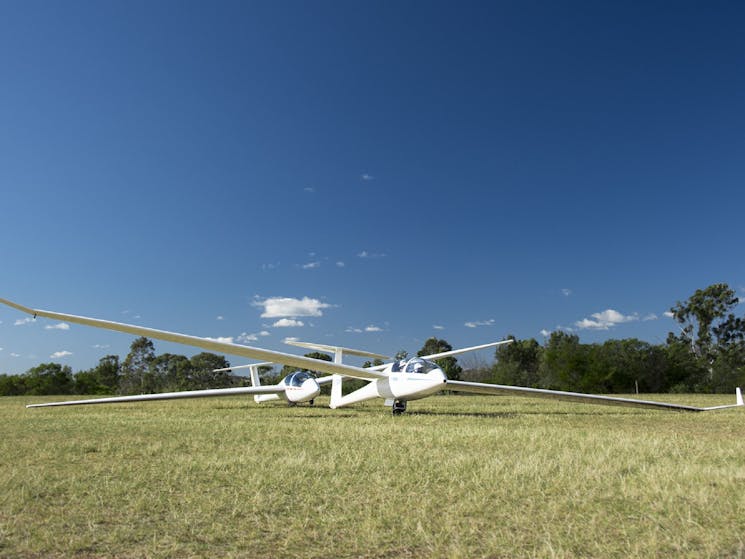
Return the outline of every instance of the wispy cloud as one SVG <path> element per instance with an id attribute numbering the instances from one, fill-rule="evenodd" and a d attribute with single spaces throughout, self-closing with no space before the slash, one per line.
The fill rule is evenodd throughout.
<path id="1" fill-rule="evenodd" d="M 650 313 L 646 315 L 641 319 L 644 322 L 649 321 L 658 320 L 659 317 L 654 313 Z"/>
<path id="2" fill-rule="evenodd" d="M 492 326 L 496 323 L 494 319 L 488 319 L 490 320 L 480 321 L 476 321 L 466 322 L 464 325 L 469 328 L 485 327 Z"/>
<path id="3" fill-rule="evenodd" d="M 346 328 L 345 332 L 350 333 L 361 333 L 364 331 L 360 328 L 352 327 L 351 326 Z"/>
<path id="4" fill-rule="evenodd" d="M 366 250 L 363 250 L 357 254 L 357 258 L 358 257 L 362 259 L 374 259 L 387 257 L 385 253 L 373 253 Z"/>
<path id="5" fill-rule="evenodd" d="M 300 320 L 287 318 L 282 318 L 271 325 L 276 328 L 287 327 L 303 327 L 304 323 Z"/>
<path id="6" fill-rule="evenodd" d="M 320 268 L 321 264 L 319 261 L 314 261 L 301 265 L 302 269 L 315 269 Z"/>
<path id="7" fill-rule="evenodd" d="M 575 326 L 580 329 L 607 330 L 619 324 L 640 320 L 638 314 L 625 315 L 613 309 L 608 309 L 601 312 L 592 314 L 590 318 L 585 318 L 575 323 Z"/>
<path id="8" fill-rule="evenodd" d="M 362 181 L 370 181 L 374 180 L 374 177 L 371 175 L 367 173 L 363 173 L 360 177 Z"/>
<path id="9" fill-rule="evenodd" d="M 379 332 L 383 331 L 383 329 L 377 326 L 373 325 L 369 325 L 365 328 L 365 332 Z"/>
<path id="10" fill-rule="evenodd" d="M 445 328 L 444 326 L 440 325 L 434 325 L 431 327 L 435 330 L 444 330 Z"/>
<path id="11" fill-rule="evenodd" d="M 306 297 L 301 299 L 285 297 L 272 297 L 262 300 L 256 300 L 253 305 L 259 307 L 263 307 L 262 318 L 279 318 L 286 317 L 291 318 L 309 316 L 318 317 L 323 316 L 322 309 L 328 308 L 332 306 L 317 299 Z"/>
<path id="12" fill-rule="evenodd" d="M 540 332 L 540 333 L 543 337 L 547 337 L 551 335 L 552 332 L 548 330 L 544 329 L 543 328 Z"/>
<path id="13" fill-rule="evenodd" d="M 336 263 L 336 267 L 340 268 L 344 268 L 345 267 L 345 263 L 342 261 L 337 261 Z"/>
<path id="14" fill-rule="evenodd" d="M 221 321 L 225 320 L 224 319 L 224 316 L 220 315 L 219 314 L 216 318 L 216 320 Z"/>
<path id="15" fill-rule="evenodd" d="M 73 353 L 69 351 L 64 350 L 62 351 L 57 351 L 50 355 L 50 358 L 56 359 L 61 358 L 67 357 L 73 355 Z"/>
<path id="16" fill-rule="evenodd" d="M 663 316 L 667 317 L 668 318 L 674 318 L 674 314 L 670 311 L 665 311 L 664 313 L 663 311 Z"/>
<path id="17" fill-rule="evenodd" d="M 261 265 L 262 272 L 263 271 L 274 270 L 279 268 L 281 263 L 277 262 L 275 263 L 266 263 Z"/>
<path id="18" fill-rule="evenodd" d="M 315 193 L 316 191 L 317 190 L 313 187 L 305 187 L 303 190 L 308 193 Z"/>
<path id="19" fill-rule="evenodd" d="M 560 289 L 563 296 L 568 297 L 572 295 L 572 290 L 567 288 Z"/>
<path id="20" fill-rule="evenodd" d="M 95 349 L 106 349 L 110 347 L 110 345 L 108 344 L 96 344 L 92 346 Z"/>
<path id="21" fill-rule="evenodd" d="M 66 323 L 62 322 L 59 323 L 54 325 L 46 325 L 44 328 L 47 330 L 61 330 L 66 331 L 70 329 L 70 325 Z"/>
<path id="22" fill-rule="evenodd" d="M 295 337 L 285 337 L 283 340 L 284 343 L 290 342 L 294 342 L 299 341 L 299 338 Z"/>
<path id="23" fill-rule="evenodd" d="M 33 318 L 27 317 L 28 318 L 17 319 L 14 323 L 15 326 L 21 326 L 33 323 Z"/>

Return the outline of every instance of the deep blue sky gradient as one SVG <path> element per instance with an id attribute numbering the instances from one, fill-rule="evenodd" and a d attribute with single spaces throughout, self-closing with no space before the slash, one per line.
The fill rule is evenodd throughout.
<path id="1" fill-rule="evenodd" d="M 745 297 L 741 218 L 745 200 L 745 4 L 738 2 L 125 2 L 23 2 L 0 4 L 0 247 L 2 296 L 32 306 L 214 337 L 267 332 L 255 345 L 280 349 L 286 336 L 383 352 L 416 351 L 429 335 L 443 337 L 456 346 L 482 343 L 509 334 L 542 339 L 541 331 L 572 328 L 585 342 L 632 336 L 660 343 L 675 324 L 662 313 L 697 289 L 723 280 Z M 126 354 L 131 337 L 73 326 L 69 330 L 45 329 L 51 322 L 15 325 L 23 316 L 11 309 L 0 309 L 0 372 L 22 372 L 61 351 L 72 353 L 57 359 L 77 370 L 94 366 L 105 353 Z M 302 318 L 304 327 L 276 328 L 254 303 L 276 296 L 317 299 L 329 305 L 320 317 Z M 581 327 L 582 320 L 612 308 L 628 320 L 602 329 Z M 159 344 L 158 350 L 190 354 L 192 350 Z"/>

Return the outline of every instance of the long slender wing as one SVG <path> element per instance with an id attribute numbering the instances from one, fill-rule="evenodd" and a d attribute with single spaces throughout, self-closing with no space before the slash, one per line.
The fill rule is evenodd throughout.
<path id="1" fill-rule="evenodd" d="M 446 389 L 457 391 L 484 394 L 512 394 L 521 396 L 543 398 L 576 402 L 621 406 L 697 412 L 736 407 L 744 405 L 741 390 L 737 388 L 736 395 L 737 403 L 732 405 L 718 406 L 705 408 L 667 403 L 597 395 L 514 386 L 447 380 Z"/>
<path id="2" fill-rule="evenodd" d="M 127 396 L 89 399 L 72 401 L 66 401 L 27 405 L 26 408 L 95 404 L 118 403 L 126 402 L 143 401 L 166 400 L 173 399 L 192 398 L 254 394 L 277 394 L 285 392 L 285 387 L 278 385 L 267 385 L 269 386 L 251 387 L 241 387 L 222 389 L 212 389 L 150 394 Z"/>
<path id="3" fill-rule="evenodd" d="M 421 357 L 424 359 L 432 360 L 454 355 L 488 348 L 511 343 L 515 340 L 509 338 L 508 340 L 498 341 L 471 347 L 458 349 L 439 353 Z"/>
<path id="4" fill-rule="evenodd" d="M 0 302 L 27 314 L 75 323 L 168 341 L 201 348 L 206 350 L 292 366 L 332 374 L 340 374 L 351 377 L 366 379 L 387 378 L 384 372 L 341 364 L 270 350 L 223 342 L 215 340 L 127 324 L 49 311 L 34 309 L 0 298 Z"/>

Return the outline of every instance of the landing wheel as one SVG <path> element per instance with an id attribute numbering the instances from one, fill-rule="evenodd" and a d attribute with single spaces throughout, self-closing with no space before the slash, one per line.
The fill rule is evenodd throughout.
<path id="1" fill-rule="evenodd" d="M 314 405 L 314 399 L 312 399 L 309 401 L 309 405 L 312 406 Z"/>
<path id="2" fill-rule="evenodd" d="M 407 403 L 406 401 L 399 400 L 395 400 L 392 407 L 392 411 L 393 415 L 400 415 L 404 413 L 406 411 Z"/>

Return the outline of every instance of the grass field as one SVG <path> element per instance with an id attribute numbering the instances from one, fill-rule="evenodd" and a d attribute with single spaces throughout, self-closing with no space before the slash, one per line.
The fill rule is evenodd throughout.
<path id="1" fill-rule="evenodd" d="M 559 403 L 509 397 L 440 396 L 411 403 L 407 415 L 396 417 L 378 403 L 341 409 L 257 405 L 246 397 L 28 410 L 23 405 L 49 398 L 0 398 L 0 557 L 420 557 L 745 557 L 745 414 L 742 409 L 693 414 Z M 731 403 L 735 396 L 664 396 L 658 399 L 704 405 Z"/>

